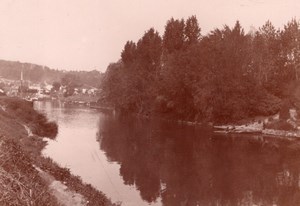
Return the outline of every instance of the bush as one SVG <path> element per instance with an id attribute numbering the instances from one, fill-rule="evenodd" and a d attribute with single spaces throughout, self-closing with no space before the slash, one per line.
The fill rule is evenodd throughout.
<path id="1" fill-rule="evenodd" d="M 39 129 L 36 134 L 39 136 L 42 136 L 51 138 L 55 138 L 58 132 L 58 127 L 56 123 L 54 122 L 42 122 L 41 124 L 40 122 L 38 129 L 39 127 Z"/>
<path id="2" fill-rule="evenodd" d="M 268 93 L 265 91 L 260 91 L 262 92 L 257 92 L 256 100 L 252 103 L 252 109 L 251 107 L 254 116 L 259 115 L 265 115 L 263 116 L 272 115 L 278 113 L 281 107 L 281 100 L 277 97 Z"/>

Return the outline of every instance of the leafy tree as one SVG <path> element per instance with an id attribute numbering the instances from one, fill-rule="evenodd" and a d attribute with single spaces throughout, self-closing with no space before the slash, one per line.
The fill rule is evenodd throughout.
<path id="1" fill-rule="evenodd" d="M 112 104 L 120 107 L 121 104 L 122 106 L 122 101 L 119 100 L 123 97 L 122 86 L 122 74 L 123 64 L 120 62 L 116 63 L 113 63 L 109 65 L 104 76 L 102 83 L 102 89 L 103 89 L 106 101 Z"/>
<path id="2" fill-rule="evenodd" d="M 149 80 L 153 81 L 155 76 L 156 76 L 160 68 L 162 49 L 162 40 L 158 33 L 152 28 L 146 32 L 142 38 L 138 41 L 137 46 L 137 57 L 136 61 L 139 65 L 139 71 L 142 72 L 140 75 Z"/>
<path id="3" fill-rule="evenodd" d="M 274 94 L 279 94 L 279 90 L 274 85 L 278 85 L 278 74 L 280 73 L 281 65 L 279 59 L 280 46 L 279 41 L 279 33 L 275 29 L 275 28 L 270 21 L 267 21 L 259 30 L 255 35 L 253 40 L 252 53 L 252 66 L 254 78 L 257 78 L 257 83 L 265 88 L 269 91 Z"/>
<path id="4" fill-rule="evenodd" d="M 281 34 L 282 49 L 283 55 L 285 59 L 285 65 L 284 65 L 287 70 L 290 71 L 292 70 L 293 72 L 292 78 L 297 80 L 299 79 L 300 61 L 300 24 L 294 19 L 293 19 L 285 25 L 284 28 L 283 32 Z"/>
<path id="5" fill-rule="evenodd" d="M 174 18 L 171 18 L 167 23 L 163 37 L 163 49 L 166 54 L 169 54 L 182 49 L 184 45 L 185 39 L 184 33 L 185 23 L 183 19 L 179 20 L 174 20 Z"/>
<path id="6" fill-rule="evenodd" d="M 129 68 L 125 64 L 125 70 L 129 71 L 124 75 L 124 82 L 126 82 L 126 87 L 130 98 L 127 106 L 128 106 L 133 110 L 139 112 L 145 112 L 150 110 L 149 106 L 153 100 L 154 92 L 153 86 L 157 80 L 160 67 L 161 56 L 162 50 L 162 41 L 160 35 L 152 28 L 146 32 L 142 38 L 138 41 L 136 50 L 137 54 L 133 64 Z"/>
<path id="7" fill-rule="evenodd" d="M 194 44 L 199 42 L 200 38 L 200 32 L 201 30 L 199 26 L 198 21 L 196 17 L 197 16 L 190 16 L 186 21 L 184 31 L 185 36 L 187 44 L 188 45 Z"/>
<path id="8" fill-rule="evenodd" d="M 283 98 L 296 101 L 295 94 L 283 91 L 298 78 L 300 58 L 299 23 L 294 20 L 288 23 L 282 31 L 276 29 L 269 20 L 258 31 L 246 34 L 238 20 L 232 29 L 226 25 L 220 29 L 215 29 L 208 34 L 200 37 L 200 28 L 196 17 L 192 16 L 185 21 L 171 18 L 166 24 L 163 38 L 151 27 L 136 44 L 130 40 L 126 43 L 121 54 L 121 61 L 109 66 L 104 76 L 102 86 L 107 100 L 122 111 L 146 114 L 156 114 L 171 118 L 198 121 L 228 122 L 258 115 L 269 115 L 279 112 Z M 297 86 L 292 90 L 297 91 Z"/>
<path id="9" fill-rule="evenodd" d="M 130 41 L 129 41 L 125 44 L 124 49 L 121 54 L 122 60 L 125 65 L 129 65 L 134 62 L 134 60 L 136 57 L 136 44 L 134 42 Z"/>

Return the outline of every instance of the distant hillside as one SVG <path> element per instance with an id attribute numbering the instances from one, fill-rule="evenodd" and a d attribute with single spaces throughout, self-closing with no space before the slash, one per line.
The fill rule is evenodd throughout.
<path id="1" fill-rule="evenodd" d="M 22 68 L 23 70 L 24 79 L 37 83 L 43 82 L 45 81 L 49 83 L 53 83 L 55 81 L 60 81 L 65 75 L 70 74 L 76 76 L 80 84 L 84 84 L 89 85 L 94 87 L 98 87 L 102 78 L 102 73 L 96 70 L 90 71 L 69 71 L 50 69 L 49 67 L 28 63 L 23 63 L 15 61 L 0 60 L 0 76 L 4 78 L 15 80 L 19 80 Z"/>

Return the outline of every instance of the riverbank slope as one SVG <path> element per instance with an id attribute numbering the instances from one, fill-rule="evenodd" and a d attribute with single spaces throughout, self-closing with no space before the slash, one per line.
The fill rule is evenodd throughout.
<path id="1" fill-rule="evenodd" d="M 45 116 L 36 112 L 33 108 L 32 102 L 28 102 L 17 98 L 5 97 L 1 97 L 0 100 L 0 191 L 0 205 L 43 205 L 47 206 L 64 205 L 113 205 L 105 195 L 95 189 L 90 185 L 82 183 L 79 177 L 72 176 L 68 169 L 62 168 L 56 164 L 50 159 L 41 156 L 41 151 L 46 144 L 42 137 L 55 138 L 57 131 L 57 125 L 53 122 L 49 122 Z"/>

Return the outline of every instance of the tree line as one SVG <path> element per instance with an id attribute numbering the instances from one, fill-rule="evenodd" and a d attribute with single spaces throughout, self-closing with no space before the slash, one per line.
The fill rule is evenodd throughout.
<path id="1" fill-rule="evenodd" d="M 50 69 L 49 67 L 28 63 L 23 63 L 14 61 L 10 61 L 0 60 L 0 75 L 1 77 L 13 80 L 20 80 L 21 76 L 21 72 L 23 69 L 23 77 L 25 81 L 30 81 L 36 83 L 41 83 L 45 81 L 52 84 L 54 82 L 62 82 L 62 85 L 66 80 L 72 79 L 73 82 L 77 84 L 84 84 L 95 87 L 99 87 L 102 77 L 102 73 L 96 70 L 90 71 L 66 71 L 55 69 Z"/>
<path id="2" fill-rule="evenodd" d="M 201 30 L 196 16 L 192 16 L 185 20 L 171 18 L 166 24 L 164 33 L 161 37 L 158 32 L 151 28 L 136 42 L 128 41 L 125 45 L 119 61 L 108 66 L 102 82 L 102 88 L 105 96 L 105 100 L 121 111 L 125 112 L 164 116 L 170 118 L 194 121 L 203 121 L 226 122 L 249 118 L 259 115 L 269 115 L 278 112 L 283 105 L 289 105 L 297 103 L 292 93 L 298 85 L 300 65 L 300 23 L 294 18 L 286 24 L 283 29 L 276 29 L 269 20 L 257 30 L 252 30 L 246 34 L 238 20 L 232 29 L 226 25 L 221 28 L 214 29 L 206 35 L 201 35 Z"/>

